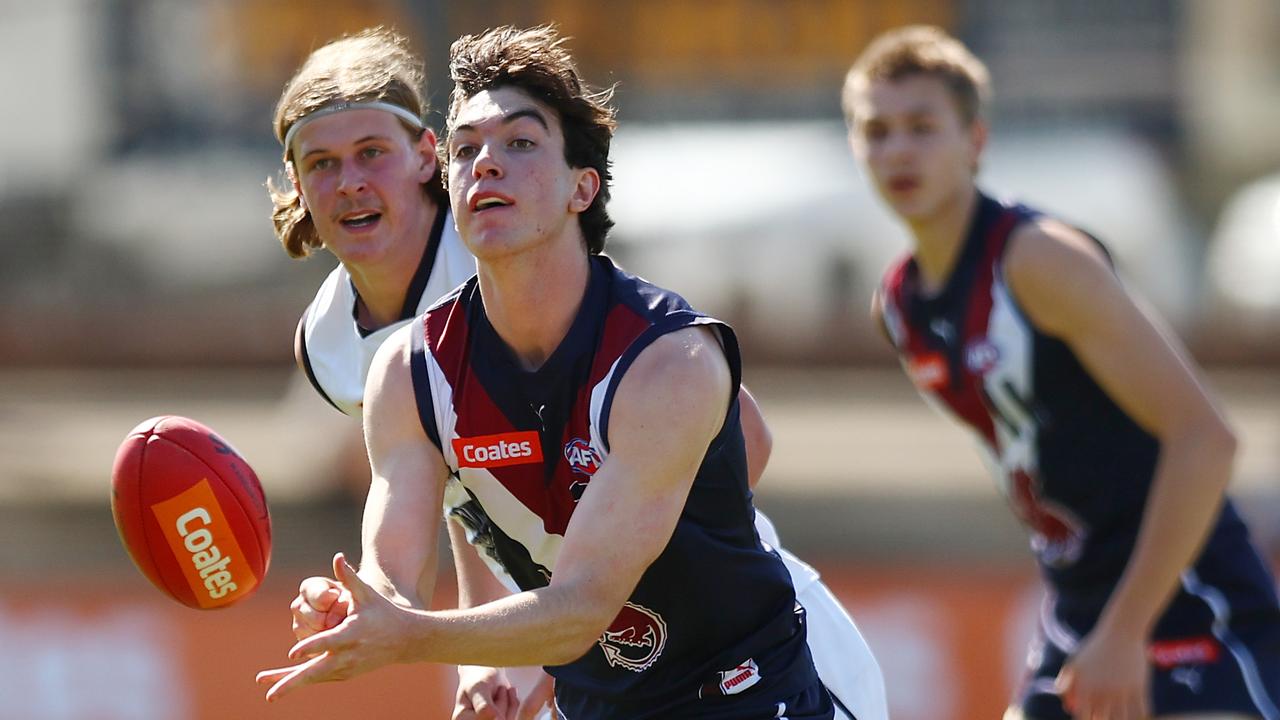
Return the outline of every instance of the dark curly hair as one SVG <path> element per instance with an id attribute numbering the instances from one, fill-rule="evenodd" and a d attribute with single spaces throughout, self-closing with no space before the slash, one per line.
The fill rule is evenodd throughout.
<path id="1" fill-rule="evenodd" d="M 565 160 L 571 168 L 594 168 L 600 176 L 601 186 L 591 205 L 578 216 L 589 254 L 598 254 L 603 250 L 608 232 L 614 223 L 607 213 L 611 179 L 609 154 L 610 144 L 616 125 L 616 111 L 609 104 L 613 94 L 613 87 L 600 90 L 592 89 L 582 81 L 575 63 L 554 25 L 547 25 L 528 29 L 504 26 L 476 35 L 465 35 L 451 46 L 450 71 L 454 84 L 446 124 L 446 138 L 452 134 L 457 114 L 464 102 L 480 92 L 509 86 L 521 89 L 556 112 L 561 122 L 565 144 Z"/>

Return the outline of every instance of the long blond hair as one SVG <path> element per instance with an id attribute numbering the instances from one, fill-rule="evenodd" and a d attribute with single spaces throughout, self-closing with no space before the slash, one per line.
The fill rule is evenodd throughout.
<path id="1" fill-rule="evenodd" d="M 410 50 L 408 40 L 394 31 L 380 27 L 368 29 L 333 41 L 312 52 L 286 86 L 276 106 L 273 122 L 274 133 L 282 145 L 291 127 L 310 114 L 334 104 L 379 101 L 399 106 L 421 119 L 427 110 L 425 96 L 425 70 L 423 61 Z M 272 219 L 276 234 L 289 257 L 302 258 L 323 244 L 292 178 L 268 178 L 266 185 L 273 203 Z M 447 203 L 438 162 L 436 172 L 423 186 L 424 193 L 438 205 Z M 292 148 L 285 147 L 284 152 L 286 167 L 290 167 Z M 417 138 L 423 131 L 421 127 L 410 127 L 406 122 L 405 127 Z"/>

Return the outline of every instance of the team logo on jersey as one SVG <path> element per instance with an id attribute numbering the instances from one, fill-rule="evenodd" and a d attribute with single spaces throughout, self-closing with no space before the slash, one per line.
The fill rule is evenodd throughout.
<path id="1" fill-rule="evenodd" d="M 585 440 L 578 438 L 574 438 L 564 445 L 564 456 L 573 472 L 581 475 L 592 476 L 598 470 L 602 460 L 599 453 Z"/>
<path id="2" fill-rule="evenodd" d="M 965 360 L 966 366 L 970 372 L 980 375 L 984 375 L 996 366 L 1000 357 L 999 349 L 986 338 L 980 338 L 969 343 L 965 352 Z"/>
<path id="3" fill-rule="evenodd" d="M 611 667 L 621 667 L 636 672 L 641 672 L 650 667 L 661 655 L 667 639 L 666 623 L 658 613 L 628 601 L 598 641 L 607 661 Z"/>
<path id="4" fill-rule="evenodd" d="M 1023 469 L 1017 469 L 1009 475 L 1008 498 L 1015 514 L 1033 533 L 1031 543 L 1041 562 L 1051 567 L 1062 567 L 1071 565 L 1078 559 L 1083 549 L 1085 533 L 1084 525 L 1067 509 L 1041 496 L 1039 482 Z"/>
<path id="5" fill-rule="evenodd" d="M 949 381 L 949 373 L 946 358 L 940 353 L 924 353 L 910 356 L 906 364 L 906 371 L 909 377 L 916 386 L 928 390 L 935 390 L 946 386 Z"/>
<path id="6" fill-rule="evenodd" d="M 537 431 L 519 431 L 466 438 L 454 438 L 452 444 L 459 467 L 484 467 L 488 468 L 522 464 L 540 463 L 543 459 L 539 437 Z"/>

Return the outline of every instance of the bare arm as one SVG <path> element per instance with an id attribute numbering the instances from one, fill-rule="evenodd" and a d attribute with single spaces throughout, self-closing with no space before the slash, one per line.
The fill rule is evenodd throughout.
<path id="1" fill-rule="evenodd" d="M 261 682 L 277 682 L 268 698 L 307 684 L 351 676 L 391 662 L 433 662 L 494 666 L 566 664 L 587 652 L 619 611 L 644 572 L 669 541 L 707 447 L 722 425 L 732 383 L 721 347 L 708 329 L 686 329 L 661 337 L 640 354 L 617 388 L 610 428 L 612 450 L 578 504 L 567 529 L 550 585 L 532 592 L 522 592 L 472 608 L 437 612 L 395 608 L 364 582 L 393 591 L 390 597 L 402 597 L 423 575 L 422 539 L 437 532 L 442 482 L 421 480 L 425 476 L 444 479 L 439 453 L 423 436 L 407 385 L 388 377 L 379 384 L 387 389 L 366 400 L 367 436 L 376 483 L 384 476 L 387 504 L 370 504 L 365 522 L 366 556 L 359 578 L 347 573 L 338 558 L 334 569 L 351 593 L 354 611 L 342 625 L 299 642 L 290 653 L 294 659 L 310 658 L 296 668 L 262 673 Z M 431 526 L 406 540 L 399 530 L 411 520 Z M 387 362 L 385 345 L 374 366 L 387 365 L 391 375 L 400 374 L 399 362 Z M 399 484 L 417 476 L 417 488 L 397 493 Z M 414 519 L 396 503 L 403 497 L 418 514 Z M 645 513 L 619 512 L 615 508 L 646 507 Z"/>
<path id="2" fill-rule="evenodd" d="M 758 485 L 771 454 L 773 441 L 772 434 L 754 397 L 744 385 L 739 390 L 740 414 L 746 449 L 748 472 L 748 484 L 753 489 Z"/>
<path id="3" fill-rule="evenodd" d="M 1100 250 L 1083 235 L 1055 223 L 1044 223 L 1019 231 L 1006 263 L 1007 280 L 1019 303 L 1038 326 L 1067 343 L 1111 399 L 1161 442 L 1160 454 L 1135 549 L 1093 632 L 1075 656 L 1080 666 L 1109 656 L 1126 657 L 1145 688 L 1144 643 L 1178 584 L 1180 574 L 1194 561 L 1219 511 L 1231 471 L 1236 440 L 1178 340 L 1162 330 L 1131 300 L 1107 265 Z M 1084 668 L 1077 667 L 1083 689 L 1118 684 L 1128 676 L 1109 668 L 1086 680 Z"/>
<path id="4" fill-rule="evenodd" d="M 886 341 L 892 344 L 892 340 L 886 326 L 883 311 L 883 300 L 881 294 L 881 289 L 877 288 L 873 293 L 871 301 L 869 313 L 872 322 Z"/>

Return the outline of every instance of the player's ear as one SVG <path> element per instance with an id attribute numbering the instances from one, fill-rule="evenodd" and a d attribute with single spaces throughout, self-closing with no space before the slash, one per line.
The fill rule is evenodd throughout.
<path id="1" fill-rule="evenodd" d="M 985 149 L 989 134 L 989 128 L 984 119 L 978 117 L 971 122 L 968 130 L 971 149 L 971 154 L 970 161 L 975 175 L 979 166 L 981 157 Z"/>
<path id="2" fill-rule="evenodd" d="M 285 160 L 285 166 L 286 174 L 295 191 L 300 207 L 305 211 L 308 209 L 306 203 L 294 163 L 290 160 Z"/>
<path id="3" fill-rule="evenodd" d="M 439 162 L 438 155 L 438 141 L 434 132 L 429 128 L 423 130 L 417 142 L 416 149 L 421 159 L 419 170 L 419 182 L 424 183 L 430 180 L 437 168 Z"/>
<path id="4" fill-rule="evenodd" d="M 569 200 L 569 211 L 576 213 L 585 212 L 591 205 L 599 192 L 601 185 L 600 175 L 594 167 L 575 168 L 577 175 L 577 180 L 574 191 Z"/>

